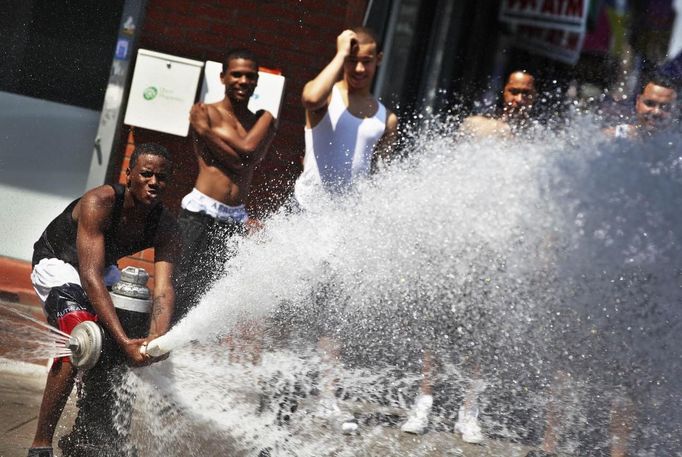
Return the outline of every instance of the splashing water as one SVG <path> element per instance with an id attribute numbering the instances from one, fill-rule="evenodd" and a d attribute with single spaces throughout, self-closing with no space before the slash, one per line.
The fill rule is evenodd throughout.
<path id="1" fill-rule="evenodd" d="M 69 335 L 41 321 L 12 308 L 3 306 L 0 310 L 0 315 L 4 315 L 0 321 L 0 345 L 11 354 L 13 358 L 24 360 L 36 360 L 70 356 L 71 352 L 68 347 Z"/>
<path id="2" fill-rule="evenodd" d="M 137 443 L 147 455 L 166 455 L 184 447 L 191 453 L 206 445 L 210 450 L 253 455 L 266 448 L 276 455 L 436 455 L 443 450 L 441 437 L 451 434 L 458 409 L 473 380 L 479 379 L 480 422 L 490 442 L 485 455 L 523 455 L 520 450 L 494 450 L 497 442 L 539 445 L 550 409 L 559 417 L 559 450 L 572 455 L 608 455 L 610 419 L 614 405 L 630 405 L 632 455 L 671 455 L 680 451 L 681 354 L 677 340 L 680 329 L 682 161 L 674 147 L 681 138 L 668 136 L 637 143 L 609 142 L 587 116 L 559 133 L 540 130 L 525 139 L 472 141 L 436 134 L 446 129 L 423 130 L 413 137 L 408 158 L 359 186 L 356 192 L 331 201 L 322 197 L 317 206 L 301 214 L 278 213 L 267 222 L 265 231 L 248 238 L 231 240 L 237 253 L 227 264 L 227 273 L 164 339 L 164 344 L 175 349 L 170 360 L 140 371 L 131 378 L 145 393 L 138 407 L 147 428 Z M 397 431 L 417 393 L 422 362 L 426 353 L 433 355 L 432 379 L 434 403 L 429 432 L 405 454 L 406 439 Z M 331 383 L 334 397 L 360 422 L 360 436 L 344 438 L 319 408 Z M 333 339 L 341 348 L 339 364 L 318 348 L 321 336 Z M 226 336 L 245 347 L 232 352 Z"/>

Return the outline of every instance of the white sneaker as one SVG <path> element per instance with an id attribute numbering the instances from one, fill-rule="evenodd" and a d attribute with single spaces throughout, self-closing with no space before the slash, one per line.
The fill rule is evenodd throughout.
<path id="1" fill-rule="evenodd" d="M 422 434 L 428 425 L 429 419 L 429 415 L 431 411 L 433 402 L 433 397 L 430 395 L 422 395 L 424 394 L 418 396 L 412 409 L 408 415 L 408 419 L 401 427 L 401 432 L 416 434 Z"/>
<path id="2" fill-rule="evenodd" d="M 324 397 L 319 402 L 318 416 L 325 418 L 334 426 L 339 426 L 342 433 L 347 434 L 352 434 L 357 433 L 358 427 L 358 423 L 352 415 L 343 411 L 338 405 L 335 398 Z"/>
<path id="3" fill-rule="evenodd" d="M 454 427 L 455 432 L 460 433 L 464 442 L 475 444 L 481 444 L 484 439 L 480 425 L 478 421 L 478 411 L 476 407 L 473 411 L 465 411 L 464 405 L 459 408 L 458 418 Z"/>
<path id="4" fill-rule="evenodd" d="M 354 420 L 347 420 L 342 422 L 341 426 L 341 430 L 343 434 L 348 435 L 352 435 L 358 433 L 358 429 L 359 427 L 357 422 L 353 419 Z"/>

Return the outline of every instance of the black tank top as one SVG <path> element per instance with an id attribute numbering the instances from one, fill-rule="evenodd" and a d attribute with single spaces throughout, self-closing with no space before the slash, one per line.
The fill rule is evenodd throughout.
<path id="1" fill-rule="evenodd" d="M 57 258 L 78 268 L 78 259 L 76 241 L 78 225 L 71 215 L 80 198 L 70 203 L 63 212 L 51 222 L 34 245 L 34 250 L 32 260 L 33 267 L 43 258 Z M 111 224 L 105 234 L 105 266 L 114 265 L 120 258 L 153 246 L 155 235 L 163 208 L 161 204 L 157 205 L 148 215 L 145 225 L 142 238 L 133 243 L 132 248 L 122 248 L 116 242 L 116 235 L 120 221 L 125 192 L 125 188 L 119 184 L 114 184 L 115 196 L 115 202 L 113 207 Z"/>

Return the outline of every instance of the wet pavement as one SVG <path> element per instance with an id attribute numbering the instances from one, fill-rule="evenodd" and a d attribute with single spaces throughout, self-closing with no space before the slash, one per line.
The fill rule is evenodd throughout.
<path id="1" fill-rule="evenodd" d="M 47 372 L 47 360 L 32 359 L 28 361 L 20 359 L 19 351 L 22 347 L 22 342 L 13 336 L 12 330 L 20 323 L 25 321 L 13 312 L 16 311 L 43 321 L 42 310 L 38 306 L 6 301 L 0 301 L 0 369 L 0 449 L 0 457 L 22 457 L 27 455 L 27 450 L 32 441 L 36 426 L 38 413 Z M 75 394 L 69 400 L 64 414 L 57 430 L 58 437 L 70 430 L 74 417 Z"/>
<path id="2" fill-rule="evenodd" d="M 0 457 L 15 457 L 26 456 L 35 431 L 38 413 L 46 376 L 46 366 L 37 365 L 4 358 L 0 358 L 0 421 Z M 75 414 L 75 398 L 73 394 L 69 401 L 56 433 L 57 438 L 70 430 Z"/>
<path id="3" fill-rule="evenodd" d="M 47 371 L 46 361 L 34 360 L 30 363 L 18 360 L 12 344 L 4 346 L 0 354 L 0 424 L 0 457 L 21 457 L 25 456 L 34 434 Z M 361 436 L 347 436 L 340 439 L 337 444 L 342 447 L 358 447 L 359 442 L 363 443 L 360 447 L 364 455 L 371 456 L 399 455 L 446 456 L 486 457 L 501 456 L 525 456 L 530 448 L 501 441 L 487 441 L 484 446 L 465 444 L 455 433 L 433 432 L 418 436 L 401 433 L 397 427 L 379 427 L 371 430 L 364 430 Z M 25 314 L 39 316 L 40 310 L 35 307 L 6 302 L 0 304 L 1 331 L 7 336 L 7 330 L 12 328 L 12 319 L 21 319 L 7 310 L 16 309 Z M 68 403 L 57 429 L 54 443 L 71 429 L 75 415 L 75 390 Z M 224 436 L 220 445 L 209 438 L 200 443 L 194 441 L 192 448 L 193 452 L 201 448 L 203 455 L 211 455 L 211 451 L 223 448 L 226 443 Z M 59 450 L 55 449 L 55 455 L 60 456 Z M 386 448 L 386 443 L 390 443 L 390 449 Z M 136 428 L 134 419 L 133 434 Z M 184 455 L 180 449 L 178 455 Z M 238 451 L 233 455 L 241 455 Z"/>
<path id="4" fill-rule="evenodd" d="M 0 428 L 2 435 L 0 442 L 0 457 L 26 457 L 27 449 L 31 442 L 36 425 L 36 420 L 45 380 L 46 367 L 2 358 L 0 362 L 0 405 Z M 398 448 L 401 455 L 452 456 L 481 457 L 487 456 L 524 457 L 530 448 L 497 441 L 489 441 L 483 446 L 473 445 L 462 442 L 455 433 L 431 432 L 425 435 L 411 435 L 402 433 L 396 428 L 378 428 L 373 430 L 365 430 L 363 441 L 367 442 L 367 434 L 376 435 L 376 444 L 362 446 L 364 452 L 369 456 L 385 456 L 387 451 L 394 454 Z M 58 427 L 55 444 L 59 437 L 69 431 L 75 415 L 75 394 L 73 394 Z M 210 450 L 224 447 L 220 446 L 213 447 L 208 439 L 205 443 L 194 443 L 193 450 L 202 449 L 210 454 Z M 339 440 L 340 445 L 354 446 L 359 437 L 347 436 Z M 385 448 L 385 442 L 391 442 L 391 450 Z M 55 455 L 60 455 L 56 449 Z"/>

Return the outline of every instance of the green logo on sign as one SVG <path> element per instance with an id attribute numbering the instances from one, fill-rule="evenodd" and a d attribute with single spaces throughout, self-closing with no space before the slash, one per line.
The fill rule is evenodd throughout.
<path id="1" fill-rule="evenodd" d="M 151 100 L 155 98 L 157 96 L 158 92 L 157 88 L 153 87 L 155 86 L 151 86 L 147 88 L 146 88 L 143 93 L 143 97 L 147 100 Z"/>

